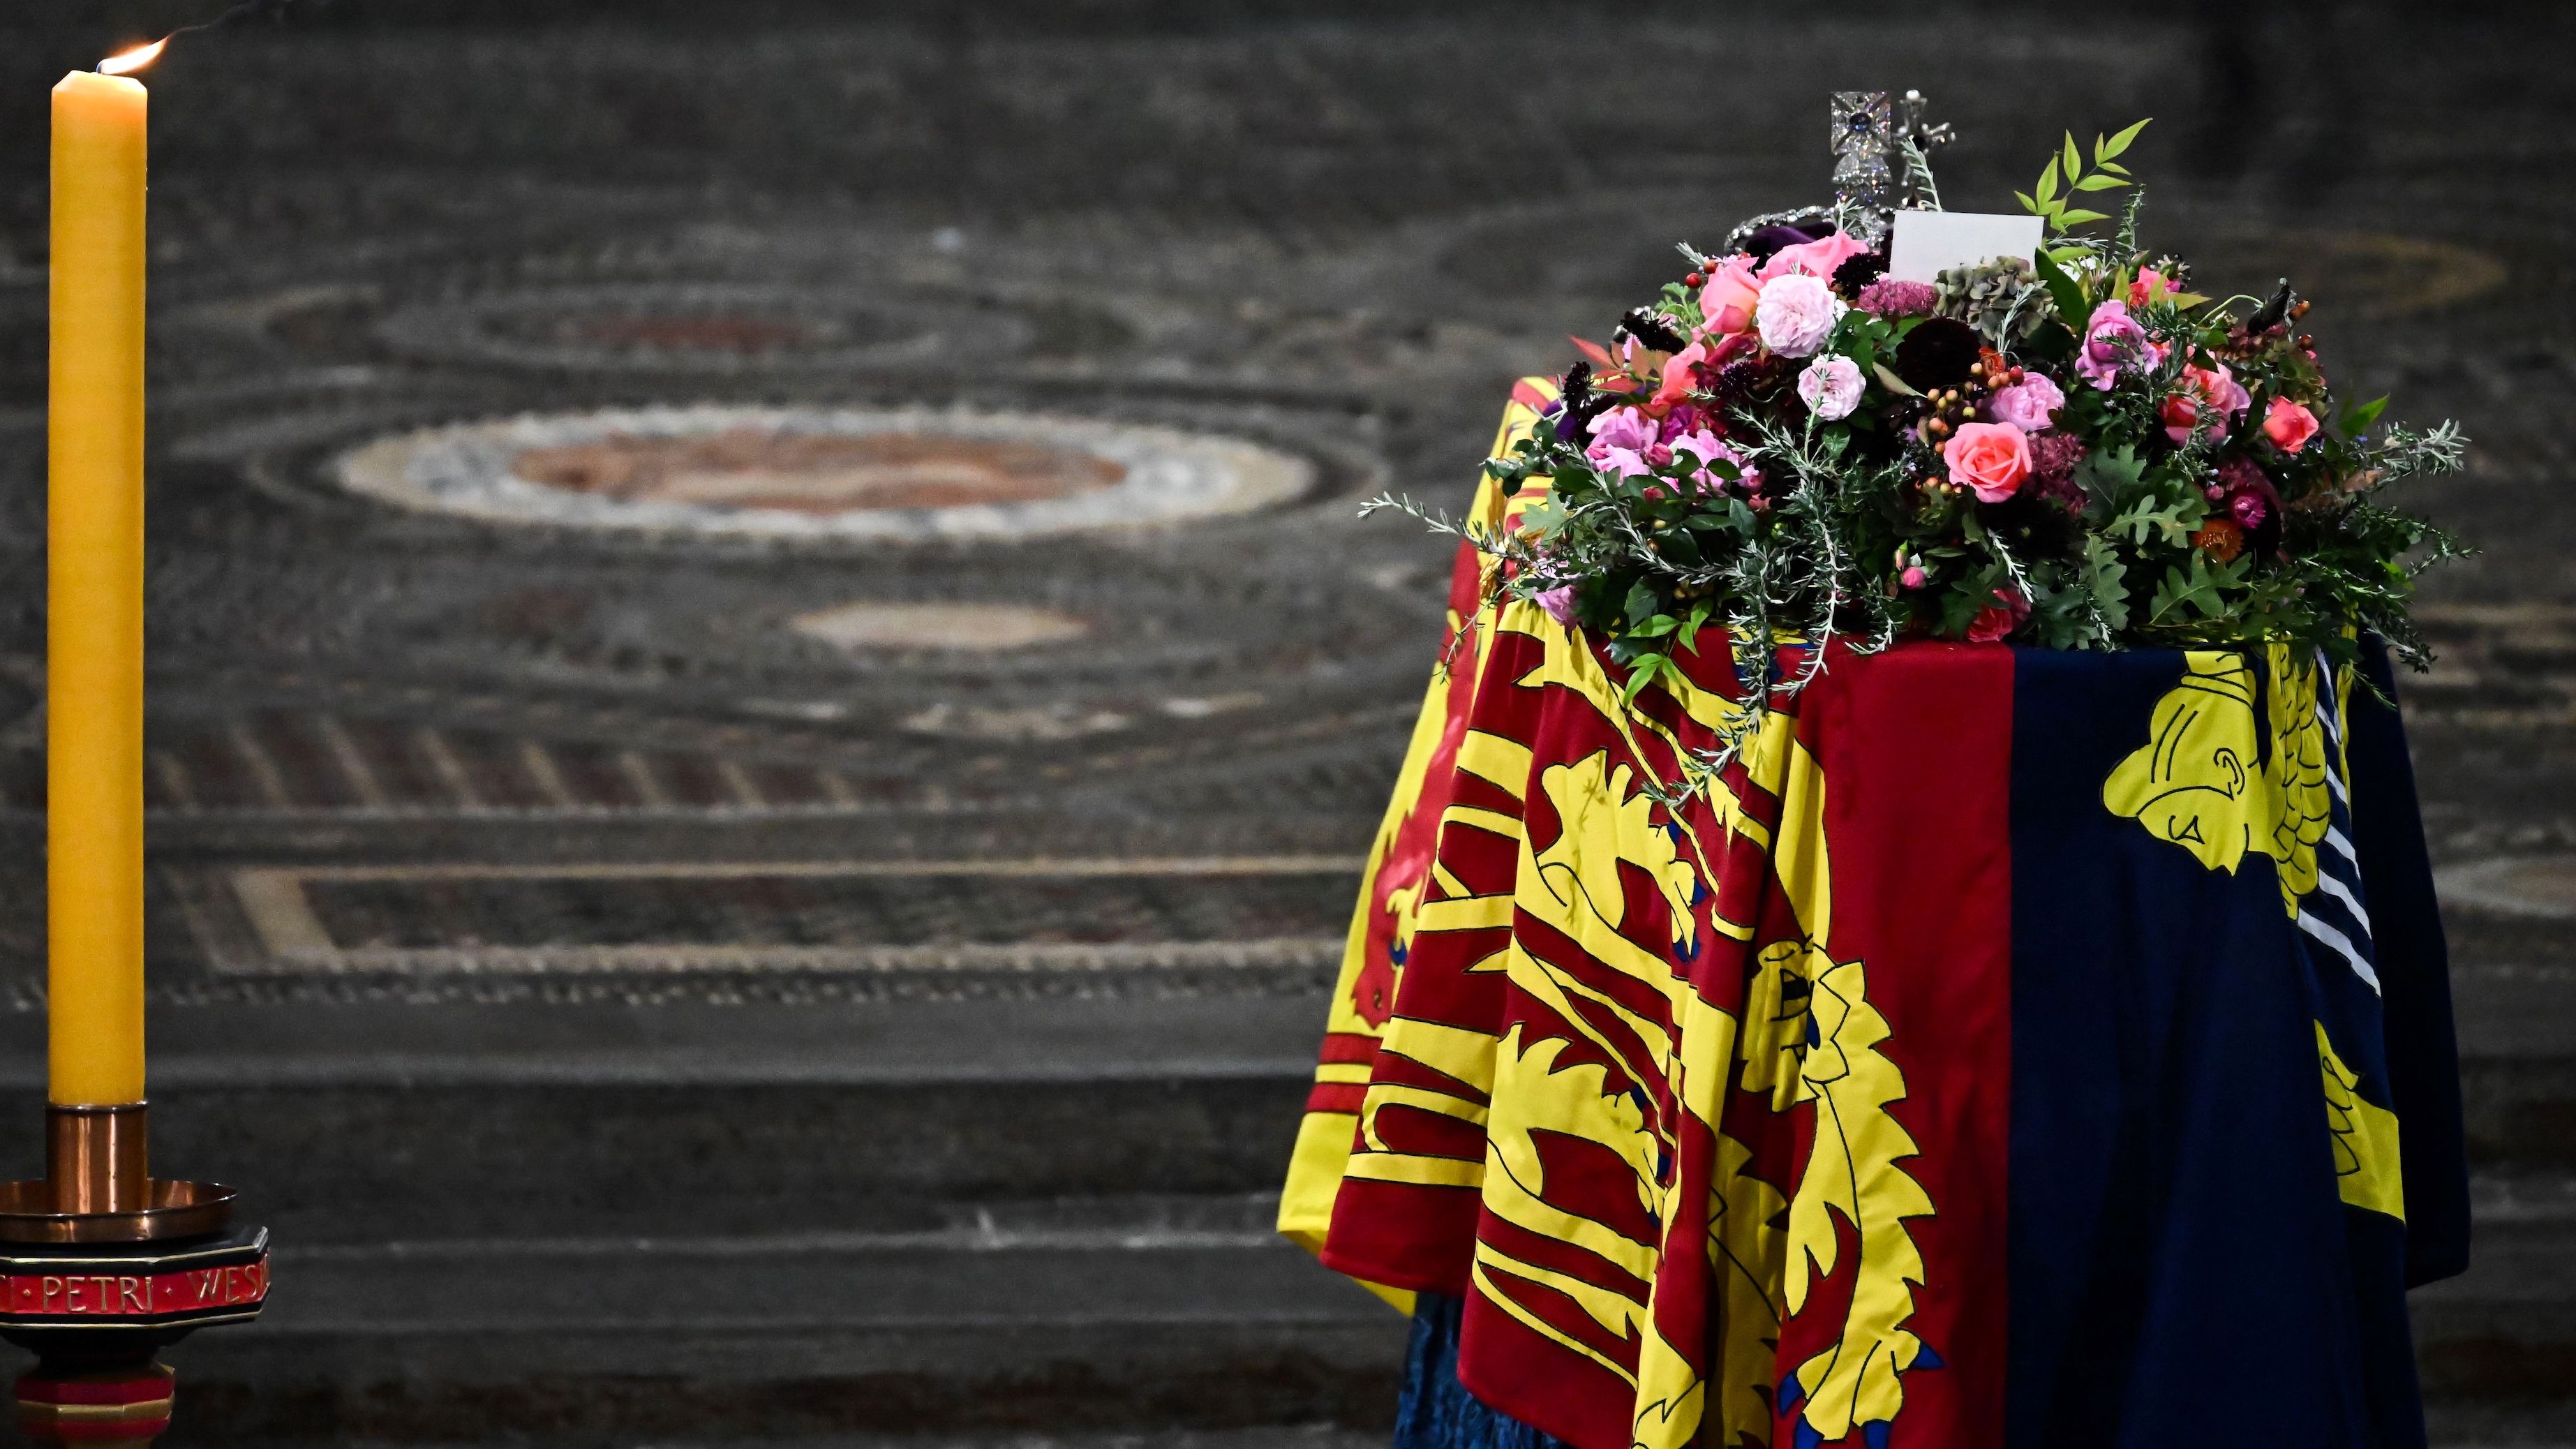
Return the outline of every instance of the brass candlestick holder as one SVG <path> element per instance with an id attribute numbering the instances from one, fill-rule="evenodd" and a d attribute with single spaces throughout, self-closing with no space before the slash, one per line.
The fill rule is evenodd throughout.
<path id="1" fill-rule="evenodd" d="M 0 1183 L 0 1338 L 37 1354 L 39 1363 L 15 1385 L 20 1428 L 37 1444 L 88 1449 L 143 1449 L 169 1427 L 175 1376 L 156 1359 L 160 1349 L 198 1328 L 257 1317 L 270 1285 L 266 1229 L 233 1227 L 234 1189 L 211 1183 L 155 1179 L 149 1175 L 147 1105 L 48 1106 L 46 1178 Z"/>

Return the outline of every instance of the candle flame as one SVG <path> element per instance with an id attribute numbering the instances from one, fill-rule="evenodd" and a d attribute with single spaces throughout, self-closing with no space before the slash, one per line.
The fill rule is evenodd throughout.
<path id="1" fill-rule="evenodd" d="M 166 38 L 131 49 L 100 62 L 96 68 L 100 73 L 110 75 L 127 75 L 148 65 L 158 58 L 170 41 Z"/>

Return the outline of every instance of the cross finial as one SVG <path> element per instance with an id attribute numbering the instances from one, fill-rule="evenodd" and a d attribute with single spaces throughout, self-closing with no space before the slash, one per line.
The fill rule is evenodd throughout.
<path id="1" fill-rule="evenodd" d="M 1833 93 L 1829 141 L 1837 159 L 1833 175 L 1839 212 L 1849 233 L 1873 247 L 1882 245 L 1896 209 L 1938 208 L 1928 166 L 1928 151 L 1952 139 L 1949 124 L 1927 124 L 1922 117 L 1927 101 L 1919 91 L 1907 90 L 1900 100 L 1883 91 Z"/>

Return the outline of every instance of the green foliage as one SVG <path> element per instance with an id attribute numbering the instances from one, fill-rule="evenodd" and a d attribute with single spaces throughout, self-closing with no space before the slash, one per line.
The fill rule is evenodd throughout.
<path id="1" fill-rule="evenodd" d="M 2015 192 L 2024 209 L 2043 218 L 2050 234 L 2064 233 L 2080 226 L 2109 219 L 2107 214 L 2073 206 L 2072 201 L 2077 194 L 2114 191 L 2133 185 L 2130 173 L 2116 161 L 2150 121 L 2142 119 L 2107 138 L 2097 135 L 2093 145 L 2093 170 L 2084 170 L 2083 156 L 2071 132 L 2065 134 L 2062 150 L 2050 158 L 2031 193 Z"/>

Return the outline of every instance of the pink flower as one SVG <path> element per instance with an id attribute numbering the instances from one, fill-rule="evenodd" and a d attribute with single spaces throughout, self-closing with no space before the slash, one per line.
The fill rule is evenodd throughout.
<path id="1" fill-rule="evenodd" d="M 2023 431 L 2008 424 L 1965 423 L 1942 448 L 1950 480 L 1972 489 L 1981 502 L 1998 503 L 2010 498 L 2031 474 L 2031 454 Z"/>
<path id="2" fill-rule="evenodd" d="M 2088 321 L 2076 364 L 2077 372 L 2098 390 L 2109 391 L 2121 370 L 2141 371 L 2162 361 L 2166 349 L 2150 342 L 2124 302 L 2113 300 L 2098 305 Z"/>
<path id="3" fill-rule="evenodd" d="M 2213 440 L 2226 438 L 2231 418 L 2250 405 L 2250 395 L 2223 364 L 2210 368 L 2186 365 L 2174 393 L 2166 399 L 2161 412 L 2169 439 L 2178 445 L 2186 444 L 2198 433 Z"/>
<path id="4" fill-rule="evenodd" d="M 2274 398 L 2261 425 L 2265 436 L 2284 453 L 2296 453 L 2302 450 L 2319 430 L 2319 423 L 2312 411 L 2304 406 L 2284 398 Z"/>
<path id="5" fill-rule="evenodd" d="M 2230 501 L 2229 512 L 2236 522 L 2249 532 L 2260 528 L 2269 516 L 2269 508 L 2263 497 L 2255 493 L 2248 492 L 2236 496 Z"/>
<path id="6" fill-rule="evenodd" d="M 1758 274 L 1764 282 L 1783 276 L 1800 273 L 1828 280 L 1850 258 L 1868 253 L 1869 248 L 1837 229 L 1824 238 L 1780 249 L 1767 259 Z"/>
<path id="7" fill-rule="evenodd" d="M 1603 470 L 1624 478 L 1652 471 L 1651 454 L 1661 443 L 1656 421 L 1636 408 L 1618 407 L 1599 415 L 1591 424 L 1592 442 L 1586 447 L 1586 456 Z"/>
<path id="8" fill-rule="evenodd" d="M 1574 600 L 1576 591 L 1573 585 L 1565 585 L 1540 592 L 1533 596 L 1533 601 L 1561 624 L 1571 626 L 1574 622 Z"/>
<path id="9" fill-rule="evenodd" d="M 2029 600 L 2018 592 L 1997 589 L 1994 595 L 1996 603 L 1981 610 L 1971 621 L 1966 636 L 1970 642 L 2000 642 L 2014 632 L 2029 615 L 2031 608 Z"/>
<path id="10" fill-rule="evenodd" d="M 1709 275 L 1699 294 L 1699 303 L 1704 320 L 1702 336 L 1741 333 L 1751 326 L 1759 293 L 1760 284 L 1749 258 L 1738 255 L 1728 258 Z"/>
<path id="11" fill-rule="evenodd" d="M 2024 381 L 1998 390 L 1991 397 L 1986 411 L 1991 420 L 2013 426 L 2026 433 L 2039 433 L 2053 427 L 2053 412 L 2065 404 L 2065 395 L 2050 378 L 2035 372 L 2024 374 Z"/>
<path id="12" fill-rule="evenodd" d="M 2151 301 L 2168 298 L 2176 294 L 2176 289 L 2168 278 L 2153 268 L 2142 266 L 2130 285 L 2127 305 L 2133 308 L 2146 306 Z"/>
<path id="13" fill-rule="evenodd" d="M 1820 420 L 1833 421 L 1848 417 L 1857 407 L 1863 394 L 1865 384 L 1857 363 L 1847 356 L 1831 354 L 1819 357 L 1800 374 L 1796 385 L 1799 396 Z"/>
<path id="14" fill-rule="evenodd" d="M 1937 304 L 1937 291 L 1928 283 L 1882 277 L 1863 288 L 1855 303 L 1859 309 L 1884 318 L 1927 317 L 1933 314 Z"/>
<path id="15" fill-rule="evenodd" d="M 1925 588 L 1929 581 L 1929 577 L 1925 569 L 1919 565 L 1907 566 L 1900 576 L 1900 584 L 1908 590 Z"/>
<path id="16" fill-rule="evenodd" d="M 1821 348 L 1848 307 L 1818 278 L 1802 273 L 1788 273 L 1763 282 L 1756 311 L 1756 326 L 1763 344 L 1776 354 L 1796 358 L 1810 356 Z"/>

